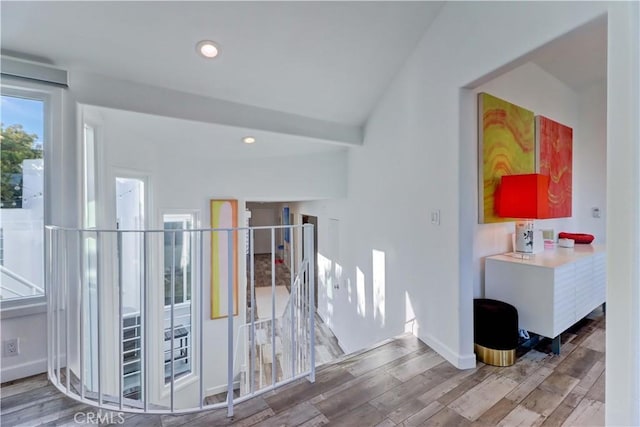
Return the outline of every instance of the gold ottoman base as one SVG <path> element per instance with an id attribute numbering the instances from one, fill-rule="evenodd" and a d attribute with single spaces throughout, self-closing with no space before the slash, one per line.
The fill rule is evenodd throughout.
<path id="1" fill-rule="evenodd" d="M 474 343 L 474 350 L 477 355 L 477 359 L 485 364 L 502 367 L 514 365 L 516 356 L 516 349 L 508 350 L 501 350 L 491 349 Z"/>

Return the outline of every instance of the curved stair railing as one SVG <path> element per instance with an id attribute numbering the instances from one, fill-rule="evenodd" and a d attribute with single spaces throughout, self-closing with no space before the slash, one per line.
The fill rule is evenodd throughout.
<path id="1" fill-rule="evenodd" d="M 272 249 L 271 273 L 273 290 L 275 290 L 275 235 L 282 229 L 302 234 L 303 254 L 313 254 L 313 225 L 298 225 L 220 229 L 131 230 L 74 229 L 54 226 L 46 226 L 46 254 L 45 275 L 47 288 L 48 360 L 48 377 L 56 388 L 70 398 L 105 410 L 157 414 L 180 414 L 226 407 L 228 416 L 232 416 L 235 404 L 300 378 L 315 382 L 314 293 L 314 261 L 311 257 L 302 260 L 290 275 L 290 294 L 283 315 L 277 317 L 273 308 L 269 319 L 255 319 L 254 241 L 256 232 L 271 233 Z M 251 307 L 243 326 L 235 314 L 211 320 L 210 302 L 219 301 L 227 312 L 241 315 L 244 310 L 235 311 L 239 298 L 237 285 L 244 284 L 242 267 L 236 274 L 225 274 L 243 266 L 238 260 L 247 253 L 247 287 L 251 295 Z M 192 283 L 190 304 L 177 307 L 175 296 L 186 276 L 176 275 L 177 242 L 188 242 Z M 259 354 L 271 364 L 271 379 L 258 383 L 255 376 Z M 294 266 L 294 239 L 288 239 L 289 266 Z M 214 240 L 227 250 L 223 253 L 215 253 L 211 250 Z M 216 274 L 225 279 L 217 289 L 210 279 Z M 162 266 L 170 259 L 170 275 Z M 181 310 L 191 309 L 191 321 Z M 167 305 L 167 289 L 171 297 Z M 238 238 L 244 232 L 246 239 Z"/>
<path id="2" fill-rule="evenodd" d="M 238 379 L 240 395 L 244 395 L 275 388 L 273 384 L 285 383 L 310 374 L 313 357 L 310 353 L 312 333 L 315 327 L 310 320 L 309 306 L 307 302 L 309 294 L 309 262 L 305 259 L 300 265 L 290 288 L 290 293 L 283 311 L 279 317 L 251 321 L 240 326 L 238 331 L 234 356 L 235 364 L 235 372 L 239 372 Z M 268 367 L 275 361 L 279 368 L 275 370 Z M 245 349 L 243 353 L 238 352 L 241 346 Z M 249 343 L 245 348 L 241 343 Z"/>

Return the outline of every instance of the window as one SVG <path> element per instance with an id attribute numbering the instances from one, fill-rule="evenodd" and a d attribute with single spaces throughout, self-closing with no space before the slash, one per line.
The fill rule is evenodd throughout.
<path id="1" fill-rule="evenodd" d="M 191 285 L 192 279 L 191 256 L 191 236 L 189 232 L 168 232 L 164 234 L 164 275 L 165 297 L 165 306 L 171 305 L 171 291 L 172 269 L 175 274 L 174 281 L 175 279 L 174 303 L 179 304 L 191 301 Z M 188 230 L 193 228 L 193 218 L 189 213 L 184 215 L 164 215 L 164 230 Z"/>
<path id="2" fill-rule="evenodd" d="M 85 122 L 83 136 L 83 160 L 82 164 L 83 180 L 83 228 L 96 228 L 96 145 L 95 128 Z"/>
<path id="3" fill-rule="evenodd" d="M 98 291 L 97 287 L 98 275 L 98 233 L 84 232 L 82 236 L 82 262 L 84 267 L 82 271 L 82 279 L 86 289 L 83 295 L 85 311 L 82 313 L 84 325 L 84 339 L 85 347 L 83 350 L 85 387 L 93 392 L 97 392 L 97 377 L 98 325 L 98 303 L 97 299 Z M 83 200 L 82 207 L 82 227 L 86 229 L 96 229 L 96 176 L 95 157 L 96 147 L 95 128 L 85 122 L 83 127 L 82 166 L 83 182 L 82 193 Z"/>
<path id="4" fill-rule="evenodd" d="M 191 373 L 192 353 L 192 307 L 191 303 L 193 283 L 193 249 L 194 237 L 190 231 L 194 228 L 195 214 L 188 213 L 184 214 L 163 214 L 164 234 L 164 314 L 164 341 L 165 383 L 169 383 L 173 372 L 175 378 Z M 174 313 L 173 326 L 173 347 L 171 346 L 172 328 L 171 318 L 172 296 Z M 174 363 L 172 372 L 171 359 L 173 353 Z"/>
<path id="5" fill-rule="evenodd" d="M 123 316 L 122 321 L 123 395 L 129 399 L 140 400 L 143 392 L 142 375 L 142 349 L 141 312 L 143 304 L 148 303 L 143 300 L 145 255 L 144 250 L 144 234 L 132 230 L 144 230 L 146 222 L 145 199 L 145 179 L 129 177 L 115 177 L 116 215 L 117 228 L 124 231 L 119 237 L 120 241 L 121 261 L 119 275 L 121 288 Z M 87 207 L 88 211 L 87 220 L 91 222 L 91 216 L 95 217 L 95 203 L 91 203 L 95 198 L 90 189 L 86 191 Z M 92 148 L 87 144 L 87 154 L 93 152 Z M 90 131 L 88 136 L 93 135 Z"/>
<path id="6" fill-rule="evenodd" d="M 2 252 L 0 296 L 1 301 L 22 299 L 44 295 L 44 231 L 45 209 L 45 169 L 44 148 L 47 143 L 48 131 L 45 118 L 47 107 L 46 95 L 30 91 L 3 87 L 1 96 L 2 114 L 0 155 L 1 161 L 1 189 L 0 200 L 2 236 Z"/>

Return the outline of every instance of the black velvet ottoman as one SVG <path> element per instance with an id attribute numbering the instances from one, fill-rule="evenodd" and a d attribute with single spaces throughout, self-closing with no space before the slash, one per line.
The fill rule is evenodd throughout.
<path id="1" fill-rule="evenodd" d="M 515 356 L 518 343 L 518 316 L 516 308 L 504 302 L 490 299 L 474 299 L 474 350 L 479 361 L 494 366 L 509 366 L 515 363 Z"/>

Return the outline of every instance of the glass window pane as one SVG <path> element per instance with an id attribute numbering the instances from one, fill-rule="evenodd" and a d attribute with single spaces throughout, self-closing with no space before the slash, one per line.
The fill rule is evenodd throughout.
<path id="1" fill-rule="evenodd" d="M 84 129 L 84 148 L 83 152 L 84 158 L 83 166 L 84 182 L 83 188 L 84 208 L 84 227 L 89 228 L 96 227 L 96 179 L 95 150 L 95 131 L 93 127 L 85 124 Z"/>
<path id="2" fill-rule="evenodd" d="M 165 382 L 169 382 L 171 378 L 171 358 L 174 358 L 174 377 L 179 377 L 191 372 L 191 351 L 192 317 L 191 304 L 192 282 L 192 235 L 188 230 L 193 229 L 194 219 L 193 214 L 167 214 L 163 216 L 164 229 L 168 231 L 164 233 L 164 275 L 165 297 L 164 318 L 165 322 L 164 337 Z M 171 349 L 171 311 L 172 279 L 174 286 L 173 290 L 174 314 L 174 345 Z"/>
<path id="3" fill-rule="evenodd" d="M 0 147 L 1 171 L 1 183 L 0 206 L 2 210 L 0 226 L 2 238 L 1 280 L 0 295 L 2 300 L 43 295 L 44 257 L 44 157 L 43 149 L 45 141 L 44 128 L 44 102 L 40 100 L 3 95 L 1 99 L 2 105 L 2 117 Z"/>
<path id="4" fill-rule="evenodd" d="M 116 177 L 115 181 L 116 199 L 116 212 L 118 228 L 123 231 L 120 236 L 121 249 L 119 271 L 122 289 L 122 308 L 123 312 L 121 333 L 123 350 L 122 358 L 123 366 L 123 396 L 129 399 L 140 400 L 142 388 L 142 364 L 141 357 L 142 339 L 141 326 L 142 291 L 144 287 L 144 233 L 131 230 L 143 230 L 145 226 L 145 187 L 143 179 Z"/>

